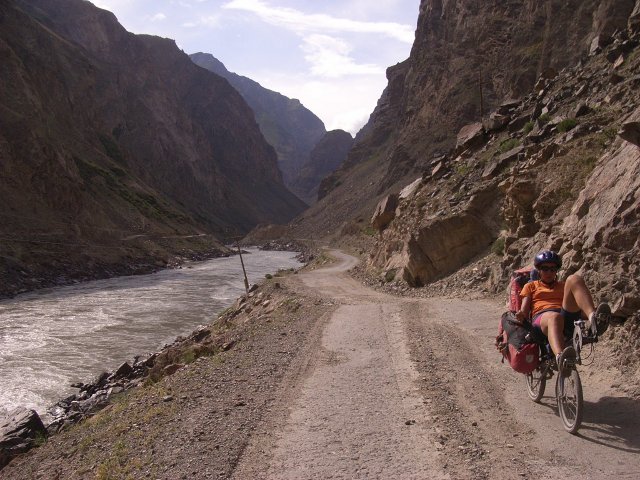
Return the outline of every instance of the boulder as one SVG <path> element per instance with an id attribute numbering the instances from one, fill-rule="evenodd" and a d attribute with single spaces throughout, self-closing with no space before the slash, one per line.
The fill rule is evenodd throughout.
<path id="1" fill-rule="evenodd" d="M 0 468 L 4 467 L 11 459 L 17 455 L 25 452 L 35 446 L 38 442 L 47 437 L 47 431 L 38 414 L 33 410 L 19 407 L 7 413 L 6 417 L 0 420 Z"/>
<path id="2" fill-rule="evenodd" d="M 610 43 L 611 39 L 603 35 L 597 35 L 592 41 L 590 46 L 589 55 L 593 56 L 601 52 L 603 48 L 604 48 Z"/>
<path id="3" fill-rule="evenodd" d="M 482 177 L 487 178 L 492 176 L 499 172 L 503 167 L 512 161 L 517 159 L 519 155 L 524 152 L 524 146 L 518 146 L 501 155 L 492 159 L 487 165 L 483 172 Z"/>
<path id="4" fill-rule="evenodd" d="M 415 191 L 416 192 L 420 185 L 422 181 L 422 177 L 420 177 L 413 181 L 413 182 L 402 189 L 399 195 L 399 199 L 406 199 L 414 195 Z"/>
<path id="5" fill-rule="evenodd" d="M 398 194 L 390 194 L 379 202 L 372 217 L 371 222 L 372 226 L 381 232 L 395 217 L 395 211 L 397 207 L 399 198 Z"/>
<path id="6" fill-rule="evenodd" d="M 484 143 L 485 137 L 484 127 L 483 127 L 482 123 L 477 122 L 475 123 L 469 124 L 462 127 L 457 136 L 456 150 L 461 150 L 478 147 Z"/>
<path id="7" fill-rule="evenodd" d="M 434 218 L 428 221 L 412 234 L 405 239 L 400 248 L 390 255 L 383 251 L 379 252 L 378 260 L 387 259 L 382 269 L 386 272 L 397 271 L 399 276 L 411 286 L 422 286 L 456 270 L 489 246 L 498 235 L 500 225 L 494 222 L 497 217 L 499 190 L 492 186 L 473 195 L 460 212 L 447 216 Z"/>
<path id="8" fill-rule="evenodd" d="M 483 120 L 483 126 L 486 131 L 495 131 L 500 130 L 508 124 L 512 117 L 502 114 L 495 112 L 493 112 L 488 119 Z"/>
<path id="9" fill-rule="evenodd" d="M 617 300 L 616 300 L 612 306 L 612 315 L 618 317 L 626 318 L 639 311 L 640 311 L 640 297 L 636 295 L 623 295 Z"/>
<path id="10" fill-rule="evenodd" d="M 504 101 L 497 109 L 496 113 L 500 115 L 506 115 L 516 108 L 522 104 L 522 100 L 516 99 L 509 99 Z"/>
<path id="11" fill-rule="evenodd" d="M 441 176 L 445 173 L 446 168 L 444 162 L 439 162 L 432 168 L 431 173 L 431 177 L 435 179 L 439 178 Z"/>
<path id="12" fill-rule="evenodd" d="M 591 111 L 591 109 L 586 103 L 582 102 L 578 104 L 573 113 L 573 117 L 576 118 L 585 115 L 589 114 Z"/>
<path id="13" fill-rule="evenodd" d="M 524 114 L 515 118 L 509 123 L 507 127 L 509 132 L 513 133 L 518 131 L 522 129 L 530 120 L 532 114 Z"/>
<path id="14" fill-rule="evenodd" d="M 636 121 L 630 121 L 623 124 L 618 134 L 622 139 L 635 145 L 640 147 L 640 122 Z"/>
<path id="15" fill-rule="evenodd" d="M 133 373 L 133 369 L 129 363 L 128 362 L 124 362 L 118 367 L 113 376 L 116 378 L 126 377 Z"/>

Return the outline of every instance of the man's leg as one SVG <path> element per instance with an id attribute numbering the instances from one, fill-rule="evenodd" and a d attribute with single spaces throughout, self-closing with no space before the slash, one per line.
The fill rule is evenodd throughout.
<path id="1" fill-rule="evenodd" d="M 540 326 L 542 331 L 547 338 L 552 349 L 556 355 L 562 352 L 564 348 L 564 336 L 563 332 L 564 324 L 564 318 L 560 313 L 548 311 L 542 314 L 540 318 Z"/>

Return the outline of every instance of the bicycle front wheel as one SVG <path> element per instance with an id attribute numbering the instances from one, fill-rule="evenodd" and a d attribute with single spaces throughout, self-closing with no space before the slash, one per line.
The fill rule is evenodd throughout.
<path id="1" fill-rule="evenodd" d="M 539 368 L 526 375 L 527 392 L 532 401 L 538 403 L 542 398 L 544 394 L 546 385 L 546 375 Z"/>
<path id="2" fill-rule="evenodd" d="M 556 394 L 559 413 L 563 423 L 565 430 L 572 434 L 576 433 L 581 425 L 583 412 L 583 394 L 581 382 L 578 371 L 573 367 L 570 374 L 565 376 L 561 374 L 558 375 Z"/>

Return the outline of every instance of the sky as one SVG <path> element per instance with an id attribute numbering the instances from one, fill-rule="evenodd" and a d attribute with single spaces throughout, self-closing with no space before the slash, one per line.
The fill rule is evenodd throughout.
<path id="1" fill-rule="evenodd" d="M 124 27 L 131 32 L 151 34 L 174 39 L 179 47 L 188 54 L 199 52 L 210 53 L 224 64 L 228 70 L 255 80 L 264 87 L 299 100 L 323 121 L 327 130 L 342 129 L 355 134 L 366 122 L 387 83 L 385 72 L 386 68 L 407 59 L 413 42 L 420 0 L 100 0 L 91 0 L 95 5 L 113 12 Z"/>

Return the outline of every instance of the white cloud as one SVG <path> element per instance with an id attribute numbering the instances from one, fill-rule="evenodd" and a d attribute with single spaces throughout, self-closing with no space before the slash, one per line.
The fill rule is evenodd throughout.
<path id="1" fill-rule="evenodd" d="M 342 129 L 355 135 L 366 122 L 376 105 L 377 101 L 386 85 L 386 78 L 382 75 L 365 75 L 357 77 L 341 78 L 312 79 L 302 74 L 296 75 L 273 74 L 272 72 L 252 72 L 247 75 L 251 78 L 261 78 L 261 84 L 267 88 L 280 92 L 288 97 L 301 99 L 304 106 L 310 110 L 324 121 L 327 130 Z"/>
<path id="2" fill-rule="evenodd" d="M 302 48 L 305 53 L 305 58 L 311 65 L 311 73 L 323 77 L 337 78 L 348 75 L 379 74 L 384 72 L 384 69 L 374 64 L 356 64 L 349 55 L 351 48 L 347 43 L 340 39 L 318 34 L 314 34 L 304 38 L 304 44 Z"/>
<path id="3" fill-rule="evenodd" d="M 165 14 L 160 12 L 161 13 L 157 13 L 150 18 L 150 21 L 154 22 L 161 21 L 165 20 L 167 17 Z"/>
<path id="4" fill-rule="evenodd" d="M 182 26 L 187 28 L 206 27 L 219 27 L 221 18 L 219 15 L 208 15 L 201 17 L 195 21 L 187 22 L 183 23 Z"/>
<path id="5" fill-rule="evenodd" d="M 414 42 L 414 30 L 411 26 L 390 22 L 365 22 L 335 17 L 324 14 L 307 14 L 296 9 L 281 7 L 272 7 L 261 0 L 232 0 L 221 7 L 223 8 L 241 10 L 251 12 L 257 15 L 264 21 L 299 33 L 308 32 L 343 32 L 380 34 L 410 44 Z"/>

